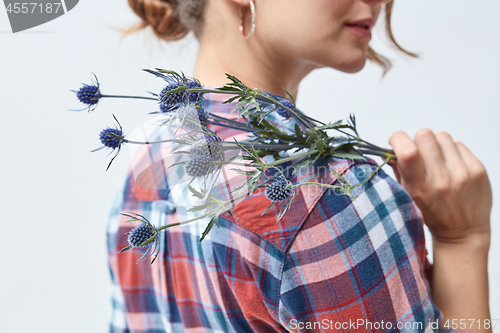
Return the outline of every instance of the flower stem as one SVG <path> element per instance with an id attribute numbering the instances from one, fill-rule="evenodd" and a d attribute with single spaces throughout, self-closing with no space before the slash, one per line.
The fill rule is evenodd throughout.
<path id="1" fill-rule="evenodd" d="M 334 188 L 343 188 L 343 186 L 332 185 L 328 184 L 313 182 L 305 182 L 301 183 L 291 186 L 291 188 L 296 188 L 305 185 L 317 185 L 325 187 Z"/>
<path id="2" fill-rule="evenodd" d="M 134 96 L 116 95 L 105 95 L 101 94 L 100 97 L 103 98 L 125 98 L 140 99 L 153 100 L 158 101 L 158 98 L 149 97 L 139 96 Z"/>
<path id="3" fill-rule="evenodd" d="M 242 131 L 251 132 L 253 132 L 256 131 L 247 127 L 234 126 L 232 125 L 220 123 L 212 121 L 209 121 L 206 123 L 211 124 L 224 127 L 231 128 Z"/>
<path id="4" fill-rule="evenodd" d="M 267 163 L 267 166 L 272 166 L 283 163 L 289 161 L 299 158 L 317 153 L 319 152 L 317 150 L 313 150 L 308 152 L 296 155 L 275 161 L 273 162 Z"/>

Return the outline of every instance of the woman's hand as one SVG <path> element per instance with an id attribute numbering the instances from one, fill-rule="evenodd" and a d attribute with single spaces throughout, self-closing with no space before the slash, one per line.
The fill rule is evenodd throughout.
<path id="1" fill-rule="evenodd" d="M 428 129 L 421 129 L 415 134 L 415 139 L 411 140 L 405 132 L 399 131 L 394 133 L 389 140 L 398 160 L 393 166 L 398 181 L 414 200 L 422 212 L 425 222 L 432 234 L 434 241 L 455 243 L 465 241 L 475 236 L 489 244 L 490 226 L 490 218 L 492 206 L 492 192 L 490 182 L 485 169 L 481 162 L 475 157 L 465 145 L 460 142 L 454 142 L 451 136 L 445 132 L 434 133 Z"/>
<path id="2" fill-rule="evenodd" d="M 488 271 L 487 267 L 490 238 L 490 217 L 492 205 L 492 190 L 485 168 L 466 146 L 459 142 L 454 142 L 448 133 L 442 132 L 435 135 L 430 129 L 422 129 L 416 133 L 414 141 L 401 131 L 392 134 L 389 142 L 393 147 L 398 162 L 392 164 L 397 178 L 404 189 L 408 192 L 422 212 L 424 220 L 433 237 L 433 247 L 434 261 L 432 273 L 432 298 L 435 304 L 442 312 L 443 318 L 439 323 L 440 328 L 453 327 L 453 323 L 458 323 L 474 321 L 474 325 L 467 326 L 468 330 L 475 332 L 491 332 L 490 318 L 489 305 Z"/>

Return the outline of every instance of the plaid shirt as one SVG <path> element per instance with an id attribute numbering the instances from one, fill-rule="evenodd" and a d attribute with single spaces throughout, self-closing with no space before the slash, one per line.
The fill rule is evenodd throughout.
<path id="1" fill-rule="evenodd" d="M 202 214 L 185 211 L 196 203 L 186 184 L 183 167 L 167 169 L 161 159 L 151 164 L 151 156 L 163 155 L 162 145 L 143 145 L 132 161 L 135 173 L 131 172 L 111 211 L 108 229 L 109 264 L 112 282 L 112 307 L 111 332 L 325 332 L 333 331 L 355 332 L 424 332 L 425 328 L 443 315 L 431 300 L 430 276 L 432 267 L 426 257 L 422 213 L 405 190 L 382 170 L 363 185 L 351 191 L 356 201 L 338 191 L 315 185 L 298 186 L 292 206 L 277 224 L 278 206 L 260 216 L 270 203 L 261 187 L 234 207 L 234 217 L 226 212 L 219 216 L 219 227 L 215 226 L 201 244 L 200 237 L 209 219 L 170 228 L 160 233 L 160 252 L 155 262 L 149 266 L 149 260 L 136 263 L 146 250 L 138 247 L 122 253 L 116 253 L 128 245 L 126 233 L 139 225 L 122 216 L 121 212 L 137 212 L 157 226 L 183 221 Z M 313 169 L 286 175 L 295 184 L 305 181 L 341 185 L 330 170 L 334 170 L 352 185 L 359 183 L 379 166 L 371 157 L 365 161 L 337 158 L 317 159 Z M 228 95 L 205 93 L 204 107 L 209 112 L 237 119 L 237 113 L 229 113 L 235 104 L 222 104 Z M 226 201 L 230 190 L 248 177 L 229 171 L 213 188 Z M 244 139 L 248 134 L 238 130 L 210 125 L 223 140 Z M 284 130 L 294 128 L 295 118 L 286 123 L 280 116 L 273 113 L 270 118 Z M 145 178 L 140 165 L 156 165 L 154 172 L 162 177 Z M 264 179 L 272 174 L 266 172 Z"/>

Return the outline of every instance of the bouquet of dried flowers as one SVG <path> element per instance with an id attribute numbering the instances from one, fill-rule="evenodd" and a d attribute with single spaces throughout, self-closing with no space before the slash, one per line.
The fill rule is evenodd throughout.
<path id="1" fill-rule="evenodd" d="M 230 83 L 215 89 L 204 88 L 198 80 L 170 70 L 157 69 L 153 70 L 144 70 L 166 81 L 166 86 L 157 94 L 149 92 L 153 96 L 127 96 L 102 94 L 97 76 L 92 84 L 84 84 L 78 91 L 73 91 L 86 106 L 83 110 L 93 111 L 102 98 L 131 98 L 151 100 L 158 102 L 160 112 L 164 117 L 160 125 L 175 129 L 173 138 L 150 142 L 140 142 L 127 139 L 118 120 L 113 116 L 118 126 L 103 129 L 99 136 L 103 146 L 93 151 L 108 148 L 115 153 L 107 167 L 107 171 L 124 144 L 158 144 L 168 142 L 173 145 L 172 154 L 187 154 L 188 159 L 174 164 L 183 164 L 185 171 L 191 178 L 203 178 L 203 188 L 197 189 L 188 184 L 189 191 L 203 203 L 188 210 L 192 212 L 205 211 L 194 219 L 156 227 L 143 216 L 135 213 L 121 213 L 132 221 L 141 221 L 141 225 L 130 232 L 128 236 L 129 245 L 123 251 L 136 247 L 148 247 L 153 257 L 151 265 L 159 254 L 158 233 L 164 229 L 202 219 L 211 219 L 200 239 L 201 243 L 214 225 L 218 225 L 218 216 L 226 211 L 233 216 L 231 210 L 235 204 L 235 200 L 252 194 L 258 188 L 265 187 L 265 194 L 271 203 L 262 215 L 275 205 L 279 207 L 278 221 L 293 204 L 296 187 L 310 185 L 322 186 L 341 190 L 352 198 L 351 190 L 364 184 L 388 162 L 396 159 L 392 150 L 378 147 L 361 139 L 357 133 L 355 116 L 350 114 L 348 123 L 343 125 L 342 120 L 327 124 L 306 115 L 296 108 L 293 96 L 284 90 L 291 100 L 257 89 L 251 89 L 235 77 L 226 73 Z M 350 159 L 365 159 L 364 154 L 380 156 L 386 161 L 363 181 L 353 186 L 332 169 L 331 171 L 343 185 L 333 185 L 314 182 L 302 182 L 294 185 L 285 176 L 279 167 L 282 163 L 298 160 L 296 167 L 307 167 L 319 159 L 331 156 Z M 224 201 L 211 194 L 211 189 L 224 165 L 235 165 L 232 170 L 251 177 L 240 186 L 231 191 L 232 199 Z M 238 112 L 238 121 L 207 112 L 201 105 L 205 93 L 212 93 L 234 95 L 222 103 L 237 102 L 231 112 Z M 226 127 L 247 132 L 249 140 L 223 140 L 209 128 L 209 124 Z M 277 114 L 286 121 L 294 120 L 294 126 L 285 131 L 267 117 L 273 113 Z M 266 170 L 277 170 L 272 177 L 268 177 L 264 183 L 259 185 L 259 181 Z M 243 152 L 226 159 L 225 153 L 229 150 L 237 150 Z M 303 152 L 286 157 L 280 155 L 292 149 Z M 330 136 L 328 130 L 340 132 L 346 136 Z M 272 155 L 273 161 L 266 163 L 262 157 Z M 349 129 L 355 134 L 344 132 Z"/>

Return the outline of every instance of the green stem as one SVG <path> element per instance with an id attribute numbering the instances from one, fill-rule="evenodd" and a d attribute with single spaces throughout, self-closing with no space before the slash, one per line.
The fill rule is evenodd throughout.
<path id="1" fill-rule="evenodd" d="M 124 143 L 137 144 L 156 144 L 168 142 L 172 142 L 174 140 L 170 139 L 163 140 L 157 141 L 143 142 L 128 140 L 129 139 L 124 139 L 123 141 Z"/>
<path id="2" fill-rule="evenodd" d="M 390 158 L 390 156 L 387 156 L 384 163 L 375 169 L 366 179 L 359 183 L 351 187 L 351 189 L 353 189 L 357 187 L 361 186 L 364 184 L 376 174 L 383 166 L 389 162 Z"/>
<path id="3" fill-rule="evenodd" d="M 213 162 L 214 165 L 225 165 L 230 164 L 243 166 L 252 167 L 251 165 L 243 163 L 237 162 L 228 162 L 222 161 L 220 162 Z"/>
<path id="4" fill-rule="evenodd" d="M 325 187 L 334 188 L 343 188 L 343 186 L 332 185 L 328 184 L 313 182 L 305 182 L 301 183 L 291 186 L 291 188 L 296 188 L 305 185 L 317 185 Z"/>
<path id="5" fill-rule="evenodd" d="M 149 97 L 137 96 L 133 96 L 115 95 L 105 95 L 101 94 L 100 97 L 103 98 L 127 98 L 138 99 L 142 99 L 153 100 L 158 101 L 158 98 Z"/>
<path id="6" fill-rule="evenodd" d="M 317 153 L 319 152 L 317 150 L 313 150 L 308 152 L 296 155 L 282 159 L 278 160 L 273 162 L 267 163 L 267 166 L 272 166 L 283 163 L 289 161 L 299 158 Z"/>

